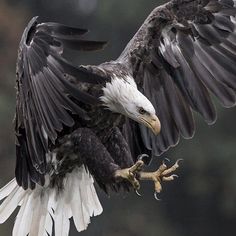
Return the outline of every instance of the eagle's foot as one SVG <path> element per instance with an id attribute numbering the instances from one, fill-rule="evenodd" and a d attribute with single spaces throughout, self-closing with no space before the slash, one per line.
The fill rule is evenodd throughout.
<path id="1" fill-rule="evenodd" d="M 156 199 L 157 200 L 161 200 L 158 198 L 158 194 L 162 191 L 162 182 L 167 182 L 172 181 L 176 178 L 178 178 L 178 176 L 174 174 L 172 174 L 175 170 L 179 168 L 179 162 L 183 160 L 182 159 L 178 159 L 175 164 L 169 168 L 167 166 L 164 161 L 157 171 L 153 172 L 140 172 L 140 180 L 146 180 L 153 181 L 155 189 L 154 196 Z"/>
<path id="2" fill-rule="evenodd" d="M 118 181 L 124 179 L 128 180 L 132 185 L 133 187 L 136 191 L 140 188 L 140 184 L 137 178 L 136 178 L 138 173 L 140 173 L 144 164 L 145 164 L 143 160 L 139 159 L 134 165 L 129 168 L 121 169 L 116 171 L 115 173 L 115 177 Z"/>

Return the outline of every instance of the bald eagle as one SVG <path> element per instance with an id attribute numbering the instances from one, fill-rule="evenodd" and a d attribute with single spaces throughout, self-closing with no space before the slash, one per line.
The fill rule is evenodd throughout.
<path id="1" fill-rule="evenodd" d="M 23 34 L 20 44 L 17 62 L 15 134 L 16 138 L 16 162 L 15 179 L 0 190 L 0 200 L 5 199 L 0 207 L 0 223 L 5 222 L 16 208 L 20 206 L 13 230 L 13 236 L 38 235 L 52 235 L 53 222 L 56 236 L 69 234 L 70 223 L 69 219 L 73 218 L 77 231 L 85 230 L 90 222 L 90 217 L 102 214 L 102 207 L 98 199 L 94 186 L 94 179 L 105 192 L 113 191 L 139 189 L 141 180 L 149 180 L 154 182 L 155 193 L 160 193 L 162 181 L 170 181 L 175 178 L 174 171 L 179 167 L 178 162 L 168 169 L 164 162 L 156 172 L 144 172 L 143 167 L 149 163 L 152 157 L 160 155 L 177 144 L 181 136 L 187 139 L 193 137 L 195 130 L 193 112 L 198 112 L 209 125 L 216 121 L 216 111 L 210 95 L 215 95 L 224 107 L 233 107 L 236 102 L 236 17 L 236 0 L 173 0 L 154 9 L 120 55 L 118 59 L 98 65 L 76 66 L 63 57 L 63 49 L 91 51 L 103 49 L 105 42 L 89 41 L 82 37 L 88 30 L 71 27 L 57 23 L 38 23 L 37 16 L 30 21 Z"/>

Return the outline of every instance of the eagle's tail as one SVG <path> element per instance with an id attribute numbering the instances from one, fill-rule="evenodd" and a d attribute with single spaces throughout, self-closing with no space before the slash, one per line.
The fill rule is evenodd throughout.
<path id="1" fill-rule="evenodd" d="M 79 232 L 85 230 L 90 222 L 90 217 L 98 215 L 102 213 L 102 208 L 96 193 L 93 183 L 93 179 L 89 173 L 85 170 L 84 166 L 76 169 L 64 177 L 63 189 L 48 188 L 38 186 L 33 190 L 25 190 L 17 185 L 16 179 L 14 179 L 0 190 L 0 200 L 5 199 L 0 206 L 0 223 L 4 223 L 19 205 L 20 209 L 17 215 L 13 230 L 13 236 L 45 236 L 52 235 L 53 222 L 54 222 L 55 236 L 68 236 L 69 232 L 70 224 L 69 218 L 73 218 L 76 227 Z"/>

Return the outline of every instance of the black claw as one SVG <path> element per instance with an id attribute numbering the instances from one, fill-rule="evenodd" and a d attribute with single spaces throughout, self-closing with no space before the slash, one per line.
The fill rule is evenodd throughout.
<path id="1" fill-rule="evenodd" d="M 173 174 L 172 177 L 175 178 L 179 178 L 179 176 L 175 174 Z"/>
<path id="2" fill-rule="evenodd" d="M 137 189 L 135 192 L 139 197 L 143 197 L 142 196 L 138 191 Z"/>
<path id="3" fill-rule="evenodd" d="M 178 163 L 184 161 L 184 159 L 179 159 L 175 162 L 178 164 L 180 164 Z"/>
<path id="4" fill-rule="evenodd" d="M 170 159 L 166 158 L 165 159 L 164 157 L 163 164 L 166 165 L 165 162 L 170 162 Z"/>
<path id="5" fill-rule="evenodd" d="M 161 201 L 160 197 L 159 199 L 158 197 L 159 193 L 158 192 L 154 192 L 154 197 L 157 201 Z"/>
<path id="6" fill-rule="evenodd" d="M 150 165 L 151 161 L 152 161 L 152 157 L 148 156 L 150 155 L 144 154 L 142 154 L 138 156 L 138 160 L 142 160 L 146 166 Z"/>

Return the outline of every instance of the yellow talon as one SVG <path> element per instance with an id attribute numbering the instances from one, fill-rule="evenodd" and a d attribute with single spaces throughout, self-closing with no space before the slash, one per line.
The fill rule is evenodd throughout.
<path id="1" fill-rule="evenodd" d="M 175 164 L 169 168 L 167 168 L 166 164 L 163 162 L 161 166 L 159 167 L 157 171 L 153 172 L 140 172 L 140 180 L 147 180 L 152 181 L 154 182 L 155 194 L 154 192 L 155 199 L 160 200 L 157 195 L 162 191 L 162 187 L 161 183 L 164 182 L 168 182 L 172 181 L 176 178 L 178 178 L 178 176 L 174 174 L 173 175 L 169 175 L 178 169 L 179 167 L 179 162 L 183 160 L 182 159 L 178 159 Z"/>
<path id="2" fill-rule="evenodd" d="M 144 164 L 145 163 L 141 160 L 138 160 L 134 165 L 129 168 L 118 170 L 115 173 L 115 178 L 120 179 L 125 179 L 129 181 L 132 185 L 135 190 L 141 189 L 140 188 L 140 184 L 136 177 L 137 173 L 139 173 L 141 171 Z"/>

